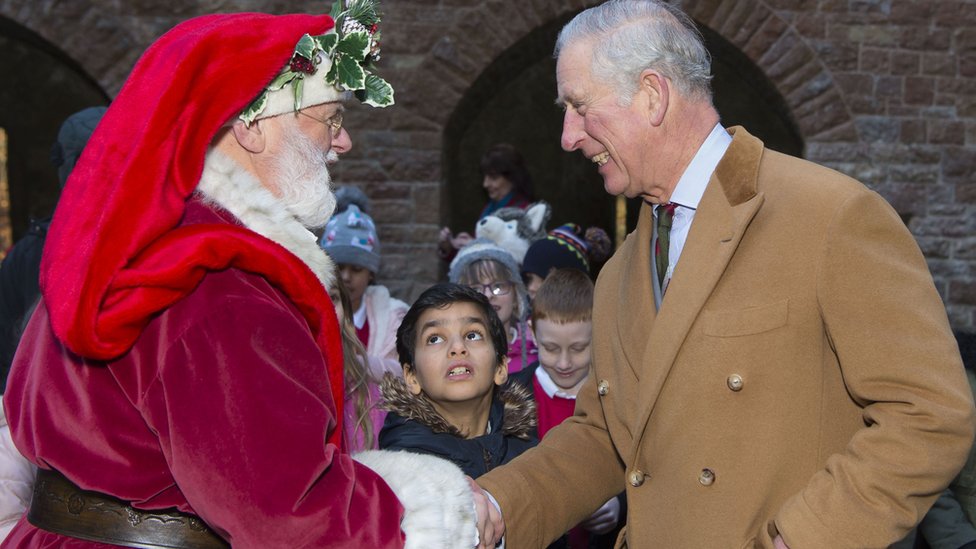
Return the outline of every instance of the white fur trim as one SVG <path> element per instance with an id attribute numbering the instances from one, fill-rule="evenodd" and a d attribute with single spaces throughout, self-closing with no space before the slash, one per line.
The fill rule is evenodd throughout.
<path id="1" fill-rule="evenodd" d="M 453 549 L 470 549 L 475 546 L 477 537 L 475 508 L 471 487 L 462 471 L 451 462 L 433 456 L 402 451 L 368 451 L 352 456 L 355 460 L 379 474 L 397 496 L 406 511 L 401 527 L 406 535 L 405 549 L 426 549 L 430 548 Z"/>
<path id="2" fill-rule="evenodd" d="M 318 245 L 315 236 L 287 211 L 286 207 L 252 175 L 224 154 L 212 149 L 206 155 L 203 172 L 197 190 L 204 198 L 230 212 L 248 228 L 281 245 L 302 260 L 316 275 L 328 291 L 335 283 L 335 267 L 333 262 Z"/>

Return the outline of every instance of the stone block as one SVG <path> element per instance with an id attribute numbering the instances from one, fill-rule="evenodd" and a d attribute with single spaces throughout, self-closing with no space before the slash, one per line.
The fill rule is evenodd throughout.
<path id="1" fill-rule="evenodd" d="M 976 25 L 976 3 L 969 0 L 940 0 L 933 2 L 927 2 L 933 8 L 933 22 L 939 26 L 949 28 L 958 28 L 966 25 L 971 26 Z"/>
<path id="2" fill-rule="evenodd" d="M 935 81 L 933 78 L 921 77 L 905 77 L 902 100 L 905 104 L 914 105 L 928 105 L 933 102 L 935 94 Z"/>
<path id="3" fill-rule="evenodd" d="M 864 47 L 860 49 L 859 70 L 863 73 L 868 73 L 876 75 L 881 75 L 889 73 L 891 69 L 891 51 L 887 49 L 870 47 Z"/>
<path id="4" fill-rule="evenodd" d="M 957 67 L 958 63 L 957 58 L 954 54 L 937 52 L 938 53 L 926 53 L 922 55 L 921 70 L 922 74 L 927 75 L 954 77 L 957 72 Z"/>
<path id="5" fill-rule="evenodd" d="M 869 96 L 846 96 L 847 104 L 852 114 L 857 115 L 884 115 L 887 108 L 886 101 L 877 97 L 871 95 Z"/>
<path id="6" fill-rule="evenodd" d="M 808 143 L 812 141 L 831 143 L 835 142 L 840 143 L 845 143 L 847 147 L 857 149 L 853 145 L 858 139 L 856 128 L 852 120 L 848 119 L 830 127 L 826 127 L 822 129 L 817 133 L 810 135 Z"/>
<path id="7" fill-rule="evenodd" d="M 923 254 L 927 258 L 949 259 L 952 248 L 952 240 L 938 237 L 917 237 L 917 241 Z"/>
<path id="8" fill-rule="evenodd" d="M 897 0 L 890 3 L 890 11 L 888 19 L 892 24 L 902 24 L 915 25 L 930 18 L 934 11 L 934 6 L 946 0 L 938 0 L 933 2 L 932 0 Z"/>
<path id="9" fill-rule="evenodd" d="M 852 146 L 851 143 L 827 143 L 819 141 L 807 143 L 807 152 L 806 157 L 811 160 L 817 162 L 842 162 L 849 163 L 865 161 L 866 157 L 863 150 L 856 146 Z"/>
<path id="10" fill-rule="evenodd" d="M 383 181 L 383 182 L 365 184 L 365 191 L 367 195 L 376 200 L 406 200 L 411 198 L 411 185 L 407 183 Z"/>
<path id="11" fill-rule="evenodd" d="M 892 74 L 899 75 L 916 75 L 920 73 L 921 61 L 921 56 L 918 52 L 900 51 L 896 51 L 892 53 L 891 70 Z"/>
<path id="12" fill-rule="evenodd" d="M 968 296 L 965 289 L 961 288 L 957 288 L 954 294 L 953 285 L 963 278 L 968 276 L 969 268 L 968 262 L 958 260 L 933 258 L 928 261 L 930 271 L 934 278 L 938 278 L 949 281 L 949 301 L 952 303 L 975 304 L 967 302 Z"/>
<path id="13" fill-rule="evenodd" d="M 958 65 L 959 76 L 967 78 L 976 78 L 976 54 L 970 53 L 959 56 L 959 67 Z"/>
<path id="14" fill-rule="evenodd" d="M 859 44 L 840 41 L 831 41 L 830 40 L 813 42 L 814 49 L 818 54 L 821 60 L 834 71 L 854 71 L 858 69 Z"/>
<path id="15" fill-rule="evenodd" d="M 872 96 L 874 92 L 875 82 L 875 76 L 862 72 L 857 72 L 853 73 L 836 73 L 833 80 L 840 88 L 846 96 L 854 95 L 867 96 Z"/>
<path id="16" fill-rule="evenodd" d="M 889 25 L 877 24 L 867 24 L 849 23 L 845 19 L 844 22 L 834 22 L 828 21 L 827 34 L 827 39 L 833 42 L 851 44 L 857 44 L 884 47 L 905 47 L 899 43 L 902 38 L 899 34 L 898 29 Z"/>
<path id="17" fill-rule="evenodd" d="M 862 140 L 869 143 L 878 142 L 892 143 L 898 141 L 900 128 L 900 124 L 898 120 L 894 120 L 883 117 L 860 117 L 854 121 Z"/>
<path id="18" fill-rule="evenodd" d="M 953 119 L 957 117 L 956 109 L 952 106 L 935 105 L 933 106 L 921 107 L 918 114 L 924 118 L 930 118 Z"/>
<path id="19" fill-rule="evenodd" d="M 826 19 L 822 14 L 816 13 L 800 13 L 793 19 L 793 26 L 797 33 L 808 39 L 826 39 Z"/>
<path id="20" fill-rule="evenodd" d="M 901 35 L 897 43 L 898 47 L 913 50 L 927 50 L 948 51 L 951 44 L 951 34 L 944 29 L 918 25 L 906 26 L 900 27 Z"/>
<path id="21" fill-rule="evenodd" d="M 883 98 L 902 98 L 903 94 L 905 78 L 898 76 L 882 76 L 877 78 L 875 85 L 875 92 L 878 97 Z"/>
<path id="22" fill-rule="evenodd" d="M 971 306 L 976 306 L 976 281 L 972 280 L 951 280 L 949 283 L 949 301 L 954 304 L 961 304 Z"/>
<path id="23" fill-rule="evenodd" d="M 970 306 L 949 304 L 947 307 L 947 314 L 950 323 L 954 331 L 961 333 L 971 333 L 976 331 L 976 307 Z"/>
<path id="24" fill-rule="evenodd" d="M 957 201 L 969 204 L 976 204 L 976 183 L 970 181 L 965 184 L 960 183 L 955 190 L 955 198 Z"/>
<path id="25" fill-rule="evenodd" d="M 888 164 L 888 174 L 892 182 L 899 183 L 932 184 L 939 182 L 940 172 L 940 166 L 937 164 L 928 165 L 924 164 Z"/>
<path id="26" fill-rule="evenodd" d="M 961 145 L 965 145 L 965 126 L 963 122 L 956 120 L 941 120 L 936 119 L 927 121 L 927 138 L 929 143 L 936 144 Z"/>
<path id="27" fill-rule="evenodd" d="M 976 184 L 973 181 L 973 174 L 976 174 L 976 149 L 969 147 L 950 147 L 945 147 L 942 162 L 943 176 L 949 181 L 964 181 L 972 185 Z"/>
<path id="28" fill-rule="evenodd" d="M 908 144 L 922 144 L 926 142 L 926 126 L 924 120 L 912 119 L 900 120 L 901 127 L 900 136 L 900 142 Z"/>
<path id="29" fill-rule="evenodd" d="M 970 237 L 958 240 L 956 243 L 953 255 L 954 258 L 959 259 L 976 260 L 976 237 Z M 972 205 L 967 205 L 968 208 L 973 209 Z"/>
<path id="30" fill-rule="evenodd" d="M 818 0 L 766 0 L 766 4 L 773 10 L 802 11 L 813 11 L 817 9 Z"/>

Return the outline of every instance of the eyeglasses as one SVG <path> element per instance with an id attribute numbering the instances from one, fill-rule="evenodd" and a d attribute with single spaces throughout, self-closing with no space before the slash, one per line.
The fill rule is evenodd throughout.
<path id="1" fill-rule="evenodd" d="M 513 284 L 510 282 L 496 282 L 489 284 L 470 284 L 469 287 L 475 291 L 484 294 L 488 297 L 506 295 L 511 291 Z"/>
<path id="2" fill-rule="evenodd" d="M 342 111 L 338 111 L 331 117 L 325 120 L 320 119 L 310 115 L 302 111 L 297 111 L 298 113 L 327 126 L 331 133 L 331 137 L 335 140 L 341 132 L 343 120 L 343 115 Z"/>

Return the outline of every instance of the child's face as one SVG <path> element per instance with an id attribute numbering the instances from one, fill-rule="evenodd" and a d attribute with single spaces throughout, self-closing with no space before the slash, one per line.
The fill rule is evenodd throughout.
<path id="1" fill-rule="evenodd" d="M 591 362 L 592 321 L 587 321 L 564 323 L 555 323 L 547 319 L 539 319 L 533 323 L 540 365 L 560 389 L 575 393 L 588 375 Z"/>
<path id="2" fill-rule="evenodd" d="M 413 368 L 404 368 L 404 378 L 411 393 L 418 394 L 422 391 L 436 404 L 472 402 L 490 397 L 494 385 L 502 385 L 507 379 L 507 359 L 499 363 L 489 333 L 487 323 L 480 310 L 474 303 L 456 302 L 443 309 L 433 308 L 424 311 L 418 318 Z"/>
<path id="3" fill-rule="evenodd" d="M 503 278 L 499 278 L 488 276 L 483 276 L 479 278 L 477 283 L 471 286 L 476 290 L 486 296 L 502 323 L 507 329 L 511 327 L 514 314 L 517 291 L 514 284 Z M 495 295 L 485 288 L 496 284 L 502 284 L 508 290 L 500 295 Z"/>
<path id="4" fill-rule="evenodd" d="M 350 264 L 339 264 L 339 270 L 342 281 L 349 293 L 350 299 L 354 307 L 358 308 L 361 303 L 361 300 L 369 283 L 371 274 L 369 270 L 361 266 Z"/>

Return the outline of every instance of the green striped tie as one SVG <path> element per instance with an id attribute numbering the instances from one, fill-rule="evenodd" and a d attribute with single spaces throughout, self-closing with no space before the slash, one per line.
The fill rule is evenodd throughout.
<path id="1" fill-rule="evenodd" d="M 655 249 L 656 268 L 658 277 L 659 285 L 663 294 L 665 278 L 669 264 L 669 250 L 670 232 L 674 214 L 677 204 L 671 203 L 659 205 L 657 209 L 657 245 Z"/>

